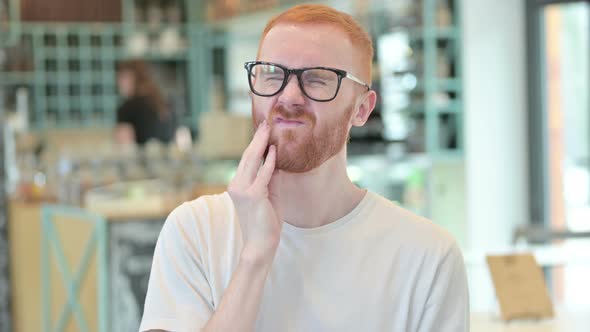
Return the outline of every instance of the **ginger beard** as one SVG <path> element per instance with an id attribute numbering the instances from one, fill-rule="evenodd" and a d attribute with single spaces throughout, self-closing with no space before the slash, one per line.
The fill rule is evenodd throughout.
<path id="1" fill-rule="evenodd" d="M 299 108 L 288 111 L 281 105 L 272 108 L 266 119 L 271 127 L 271 132 L 268 145 L 275 145 L 277 149 L 276 169 L 294 173 L 301 173 L 310 171 L 316 168 L 339 152 L 347 142 L 349 131 L 348 127 L 350 116 L 353 110 L 352 106 L 348 107 L 336 121 L 314 132 L 316 125 L 316 119 L 314 115 Z M 278 117 L 287 120 L 300 121 L 305 124 L 299 128 L 293 129 L 275 128 L 272 120 Z M 253 119 L 256 129 L 263 120 L 264 116 L 257 111 L 253 104 Z"/>

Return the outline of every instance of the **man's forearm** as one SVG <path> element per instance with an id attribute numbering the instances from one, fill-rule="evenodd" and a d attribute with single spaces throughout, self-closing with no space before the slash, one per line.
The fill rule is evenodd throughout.
<path id="1" fill-rule="evenodd" d="M 205 332 L 217 332 L 224 331 L 249 332 L 254 331 L 254 329 L 260 306 L 265 282 L 272 264 L 272 258 L 263 260 L 250 257 L 246 254 L 242 253 L 237 267 L 217 309 L 202 331 Z"/>

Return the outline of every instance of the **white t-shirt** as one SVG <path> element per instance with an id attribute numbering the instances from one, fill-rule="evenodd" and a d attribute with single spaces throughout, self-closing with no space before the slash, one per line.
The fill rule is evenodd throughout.
<path id="1" fill-rule="evenodd" d="M 368 192 L 359 205 L 343 218 L 321 227 L 306 229 L 295 227 L 287 223 L 283 225 L 280 244 L 266 282 L 255 331 L 273 332 L 308 331 L 425 331 L 460 332 L 469 330 L 468 288 L 462 256 L 452 237 L 440 227 L 407 211 L 376 194 Z M 171 213 L 162 230 L 156 247 L 140 330 L 161 329 L 169 331 L 196 332 L 204 326 L 219 304 L 237 265 L 243 243 L 239 224 L 230 196 L 225 194 L 202 197 L 182 205 Z"/>

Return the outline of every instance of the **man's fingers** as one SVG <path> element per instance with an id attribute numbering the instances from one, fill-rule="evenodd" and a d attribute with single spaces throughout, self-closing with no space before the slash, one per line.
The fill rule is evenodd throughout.
<path id="1" fill-rule="evenodd" d="M 263 189 L 268 188 L 269 183 L 275 169 L 276 159 L 276 147 L 273 145 L 271 145 L 265 161 L 260 170 L 254 182 L 254 186 L 258 189 L 258 188 Z"/>
<path id="2" fill-rule="evenodd" d="M 265 119 L 258 128 L 251 142 L 246 149 L 243 154 L 236 173 L 236 177 L 239 177 L 238 181 L 247 185 L 251 184 L 255 179 L 259 169 L 265 152 L 267 147 L 270 133 L 270 128 Z"/>

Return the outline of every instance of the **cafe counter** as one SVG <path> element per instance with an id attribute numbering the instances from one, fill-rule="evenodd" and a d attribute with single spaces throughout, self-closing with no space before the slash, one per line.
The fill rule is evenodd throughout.
<path id="1" fill-rule="evenodd" d="M 10 248 L 13 330 L 21 332 L 37 332 L 47 327 L 63 326 L 65 331 L 80 331 L 83 324 L 93 330 L 118 331 L 136 331 L 141 318 L 153 255 L 158 236 L 168 213 L 183 201 L 202 195 L 223 192 L 225 188 L 221 186 L 203 186 L 191 193 L 192 198 L 185 195 L 167 194 L 164 199 L 159 200 L 136 188 L 132 200 L 113 199 L 109 201 L 95 197 L 105 197 L 105 190 L 95 196 L 92 202 L 87 199 L 85 209 L 35 202 L 27 202 L 14 199 L 9 202 L 9 244 Z M 97 225 L 96 219 L 104 221 L 103 229 Z M 111 198 L 117 197 L 111 189 Z M 104 240 L 104 250 L 99 249 Z"/>

